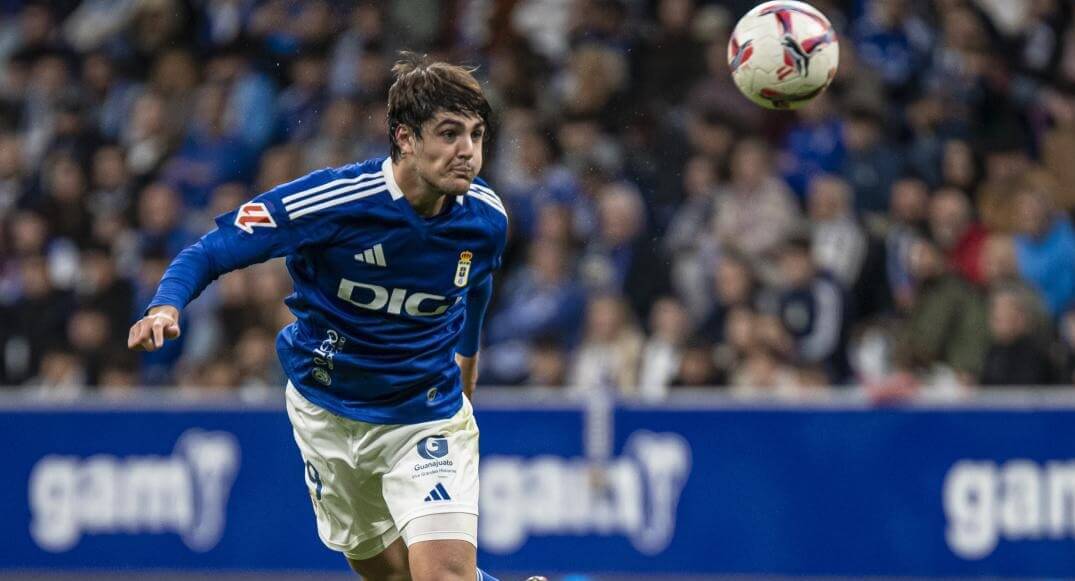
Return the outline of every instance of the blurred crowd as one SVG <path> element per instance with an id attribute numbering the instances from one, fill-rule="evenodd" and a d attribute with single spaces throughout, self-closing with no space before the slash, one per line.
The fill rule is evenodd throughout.
<path id="1" fill-rule="evenodd" d="M 185 311 L 182 337 L 156 353 L 126 351 L 126 330 L 144 308 L 172 257 L 212 227 L 212 218 L 258 193 L 312 170 L 387 155 L 384 101 L 394 57 L 403 48 L 475 66 L 498 116 L 483 173 L 509 207 L 512 234 L 483 336 L 481 383 L 606 389 L 655 401 L 683 385 L 790 398 L 855 385 L 877 390 L 953 386 L 1071 385 L 1075 374 L 1075 26 L 1067 0 L 814 0 L 839 31 L 840 69 L 832 88 L 799 112 L 769 112 L 750 104 L 732 85 L 726 61 L 729 34 L 752 0 L 402 0 L 391 2 L 248 0 L 0 0 L 0 385 L 122 393 L 134 386 L 178 385 L 189 390 L 276 389 L 285 382 L 274 354 L 274 335 L 293 318 L 283 303 L 291 284 L 279 260 L 223 276 Z"/>

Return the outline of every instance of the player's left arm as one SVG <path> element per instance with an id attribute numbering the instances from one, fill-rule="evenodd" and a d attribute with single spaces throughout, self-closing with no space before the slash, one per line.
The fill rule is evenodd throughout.
<path id="1" fill-rule="evenodd" d="M 462 385 L 464 394 L 471 399 L 478 377 L 478 354 L 480 342 L 480 333 L 486 311 L 492 295 L 492 275 L 490 274 L 483 281 L 476 285 L 468 292 L 464 327 L 456 351 L 456 361 L 460 368 Z"/>
<path id="2" fill-rule="evenodd" d="M 483 189 L 484 207 L 491 218 L 491 234 L 496 243 L 489 274 L 480 282 L 469 289 L 467 297 L 465 321 L 461 336 L 456 349 L 456 361 L 460 368 L 462 388 L 468 399 L 472 397 L 478 377 L 480 334 L 487 308 L 491 300 L 493 287 L 493 273 L 500 268 L 508 237 L 508 217 L 503 204 L 487 183 L 478 178 L 474 182 Z"/>
<path id="3" fill-rule="evenodd" d="M 471 400 L 476 385 L 478 373 L 478 363 L 479 357 L 477 352 L 472 356 L 464 356 L 457 352 L 455 358 L 456 362 L 460 369 L 461 380 L 464 395 Z"/>

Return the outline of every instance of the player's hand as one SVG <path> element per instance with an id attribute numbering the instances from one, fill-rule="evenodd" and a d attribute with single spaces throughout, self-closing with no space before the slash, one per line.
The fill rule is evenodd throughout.
<path id="1" fill-rule="evenodd" d="M 152 308 L 148 314 L 131 327 L 128 340 L 128 348 L 134 350 L 154 351 L 162 347 L 166 340 L 176 338 L 180 335 L 179 318 L 179 311 L 175 307 L 165 305 Z"/>

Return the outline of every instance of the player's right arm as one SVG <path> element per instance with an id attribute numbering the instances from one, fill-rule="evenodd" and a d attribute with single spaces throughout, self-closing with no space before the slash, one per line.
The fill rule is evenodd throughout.
<path id="1" fill-rule="evenodd" d="M 335 230 L 320 221 L 309 218 L 296 222 L 292 221 L 294 206 L 319 194 L 332 195 L 337 175 L 331 170 L 321 170 L 263 193 L 233 211 L 216 217 L 217 227 L 178 255 L 165 272 L 156 294 L 145 311 L 145 316 L 131 327 L 127 344 L 130 349 L 152 351 L 160 348 L 166 341 L 180 335 L 179 319 L 181 310 L 199 295 L 214 280 L 223 274 L 276 257 L 285 256 L 297 250 L 301 245 L 326 239 Z"/>

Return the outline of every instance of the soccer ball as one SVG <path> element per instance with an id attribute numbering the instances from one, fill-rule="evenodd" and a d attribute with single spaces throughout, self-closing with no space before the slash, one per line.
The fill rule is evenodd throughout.
<path id="1" fill-rule="evenodd" d="M 758 5 L 739 20 L 730 38 L 728 50 L 729 64 L 734 82 L 742 93 L 752 101 L 768 109 L 797 109 L 825 90 L 834 77 L 838 66 L 839 48 L 835 33 L 828 19 L 818 10 L 806 3 L 789 0 L 775 0 Z"/>

